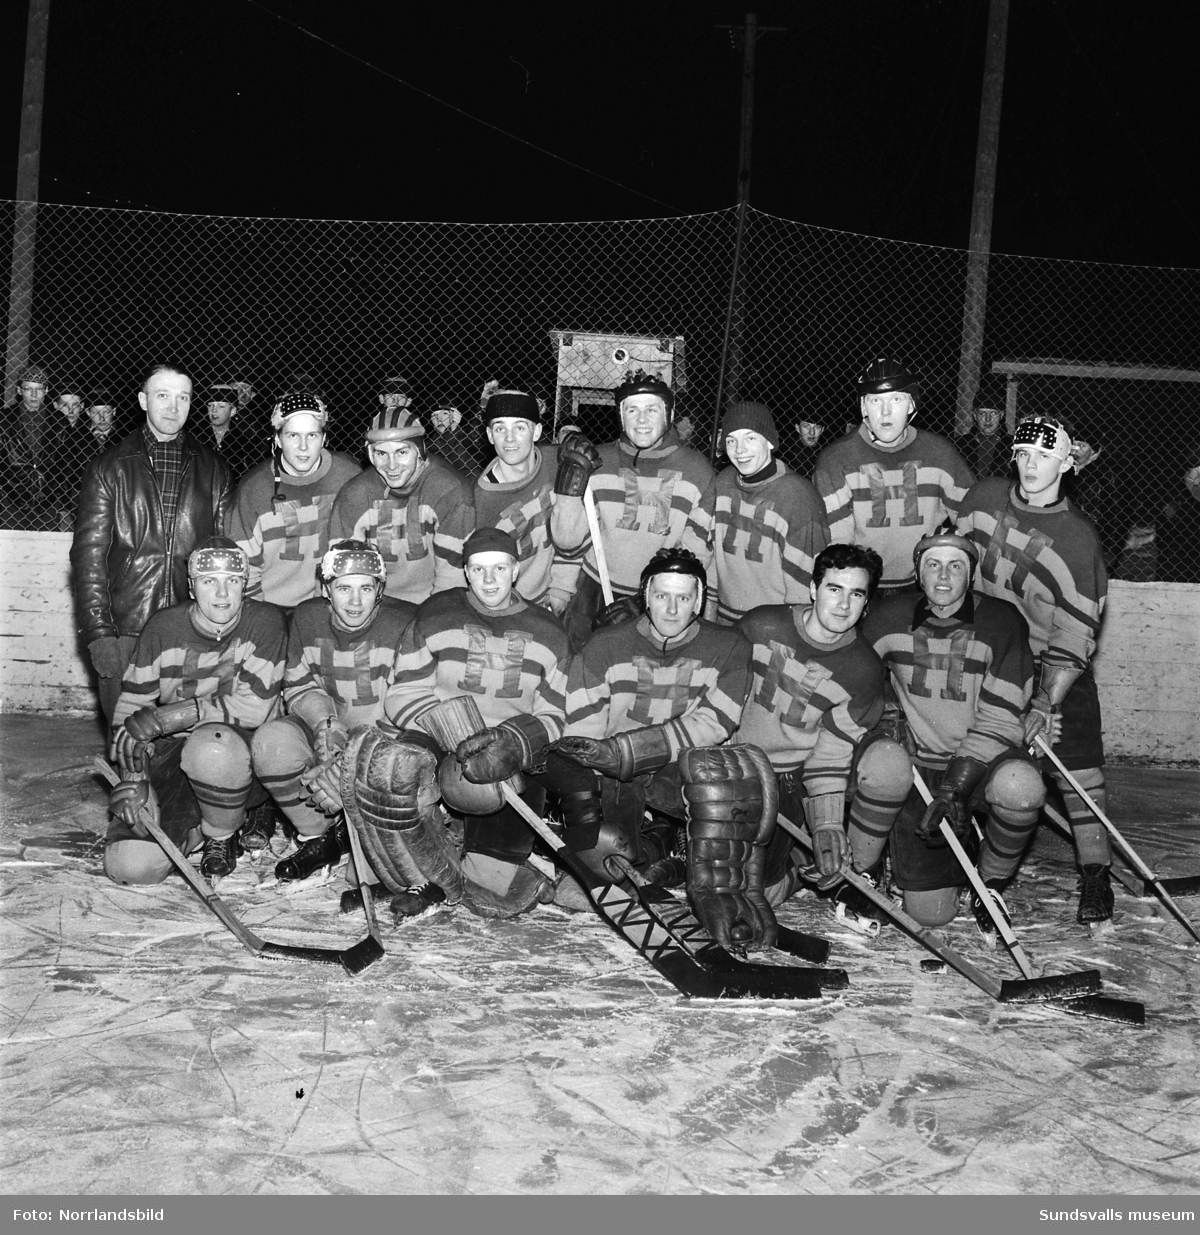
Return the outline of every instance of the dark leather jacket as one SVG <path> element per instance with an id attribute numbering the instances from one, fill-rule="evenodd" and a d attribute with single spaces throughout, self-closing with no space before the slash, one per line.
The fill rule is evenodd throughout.
<path id="1" fill-rule="evenodd" d="M 229 466 L 213 450 L 184 431 L 182 437 L 184 459 L 176 518 L 168 539 L 159 490 L 140 427 L 92 462 L 87 468 L 80 492 L 71 557 L 80 631 L 87 644 L 103 636 L 138 635 L 152 613 L 188 599 L 187 558 L 191 551 L 210 536 L 222 534 L 233 491 Z"/>

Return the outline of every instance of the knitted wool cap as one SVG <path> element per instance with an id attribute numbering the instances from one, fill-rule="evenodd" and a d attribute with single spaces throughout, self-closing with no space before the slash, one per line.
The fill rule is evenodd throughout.
<path id="1" fill-rule="evenodd" d="M 485 425 L 496 419 L 509 417 L 526 419 L 536 424 L 541 423 L 541 410 L 537 399 L 530 393 L 514 389 L 496 389 L 487 398 L 483 407 L 482 418 Z"/>
<path id="2" fill-rule="evenodd" d="M 773 415 L 765 405 L 759 402 L 742 400 L 732 404 L 725 414 L 722 425 L 722 438 L 738 430 L 750 430 L 758 433 L 766 439 L 773 448 L 778 446 L 778 436 Z"/>
<path id="3" fill-rule="evenodd" d="M 482 528 L 477 530 L 464 542 L 463 559 L 465 565 L 474 554 L 489 552 L 500 552 L 510 555 L 514 560 L 518 559 L 519 553 L 517 544 L 513 537 L 508 533 L 496 528 Z"/>

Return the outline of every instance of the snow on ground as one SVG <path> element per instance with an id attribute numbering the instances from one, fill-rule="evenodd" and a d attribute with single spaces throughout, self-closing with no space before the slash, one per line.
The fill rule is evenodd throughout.
<path id="1" fill-rule="evenodd" d="M 1095 941 L 1077 924 L 1070 846 L 1044 827 L 1008 900 L 1025 950 L 1048 974 L 1099 968 L 1107 995 L 1146 1003 L 1145 1028 L 1071 1017 L 1045 1007 L 1001 1005 L 955 974 L 922 972 L 923 949 L 892 927 L 872 942 L 850 932 L 812 895 L 788 903 L 782 922 L 832 939 L 830 964 L 849 971 L 850 988 L 809 1003 L 685 1001 L 598 918 L 545 907 L 516 922 L 488 922 L 449 910 L 397 929 L 384 919 L 386 957 L 353 979 L 337 968 L 257 959 L 245 950 L 178 876 L 150 890 L 119 889 L 100 873 L 106 793 L 89 769 L 100 739 L 90 720 L 0 716 L 5 793 L 0 832 L 4 917 L 3 1027 L 5 1176 L 10 1193 L 291 1194 L 687 1193 L 762 1194 L 1190 1193 L 1200 1177 L 1197 949 L 1161 906 L 1117 889 L 1116 932 Z M 1200 872 L 1200 771 L 1112 770 L 1113 820 L 1162 874 Z M 290 895 L 266 886 L 274 859 L 265 855 L 222 883 L 219 894 L 262 937 L 343 948 L 365 936 L 363 918 L 337 915 L 342 879 Z M 954 946 L 995 977 L 1019 977 L 1010 957 L 984 949 L 967 915 L 949 933 Z M 1180 903 L 1200 923 L 1200 898 Z"/>

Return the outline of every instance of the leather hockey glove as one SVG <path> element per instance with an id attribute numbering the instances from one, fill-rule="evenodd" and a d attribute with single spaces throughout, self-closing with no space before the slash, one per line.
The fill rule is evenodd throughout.
<path id="1" fill-rule="evenodd" d="M 617 599 L 602 609 L 593 621 L 593 630 L 598 630 L 604 627 L 617 625 L 630 620 L 636 620 L 640 615 L 641 611 L 637 595 Z"/>
<path id="2" fill-rule="evenodd" d="M 129 780 L 145 774 L 144 758 L 147 743 L 135 739 L 123 725 L 113 730 L 110 745 L 109 755 L 118 765 L 125 777 Z"/>
<path id="3" fill-rule="evenodd" d="M 573 497 L 582 497 L 592 473 L 599 469 L 602 461 L 599 452 L 590 440 L 580 433 L 569 433 L 558 446 L 558 463 L 554 485 L 554 494 Z"/>
<path id="4" fill-rule="evenodd" d="M 139 820 L 139 816 L 143 810 L 149 809 L 151 797 L 151 788 L 148 780 L 144 778 L 136 780 L 122 779 L 110 792 L 109 807 L 112 814 L 125 822 L 138 837 L 144 839 L 151 835 Z"/>
<path id="5" fill-rule="evenodd" d="M 344 750 L 348 739 L 348 727 L 335 716 L 328 716 L 318 723 L 314 731 L 313 750 L 319 764 L 326 765 Z"/>
<path id="6" fill-rule="evenodd" d="M 492 784 L 506 780 L 524 767 L 526 756 L 524 744 L 518 734 L 502 724 L 495 727 L 490 727 L 459 742 L 455 754 L 462 767 L 465 780 L 475 784 Z"/>
<path id="7" fill-rule="evenodd" d="M 986 765 L 968 757 L 957 757 L 952 759 L 938 787 L 931 792 L 932 799 L 915 831 L 916 835 L 930 848 L 945 848 L 947 843 L 940 830 L 940 821 L 945 818 L 957 838 L 964 838 L 970 826 L 969 798 L 986 772 Z"/>
<path id="8" fill-rule="evenodd" d="M 150 706 L 141 708 L 126 719 L 124 723 L 125 730 L 136 740 L 145 743 L 151 742 L 159 737 L 191 729 L 199 722 L 199 703 L 194 697 L 175 703 L 156 707 Z"/>
<path id="9" fill-rule="evenodd" d="M 342 757 L 339 752 L 329 763 L 316 765 L 302 771 L 300 776 L 301 782 L 310 793 L 308 804 L 330 816 L 337 816 L 343 809 L 343 802 L 341 794 Z"/>
<path id="10" fill-rule="evenodd" d="M 804 801 L 804 810 L 809 832 L 812 838 L 815 861 L 819 874 L 816 886 L 822 890 L 833 888 L 844 880 L 842 872 L 849 855 L 848 837 L 844 824 L 845 794 L 839 792 L 808 797 Z"/>
<path id="11" fill-rule="evenodd" d="M 604 775 L 623 781 L 631 781 L 640 775 L 658 770 L 671 760 L 670 750 L 665 731 L 660 725 L 618 734 L 608 738 L 564 737 L 553 746 L 562 756 L 586 767 L 590 767 Z"/>
<path id="12" fill-rule="evenodd" d="M 1061 705 L 1082 672 L 1079 668 L 1069 666 L 1043 663 L 1038 688 L 1033 698 L 1025 721 L 1024 738 L 1026 744 L 1032 744 L 1033 739 L 1039 732 L 1051 747 L 1060 741 L 1062 728 Z"/>

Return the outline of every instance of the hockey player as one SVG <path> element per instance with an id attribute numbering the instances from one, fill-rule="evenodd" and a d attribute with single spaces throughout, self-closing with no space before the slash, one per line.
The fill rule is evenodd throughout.
<path id="1" fill-rule="evenodd" d="M 617 604 L 609 620 L 619 620 L 634 613 L 640 588 L 639 569 L 658 549 L 681 547 L 695 554 L 706 571 L 712 560 L 711 540 L 716 476 L 704 455 L 682 443 L 672 423 L 675 393 L 661 379 L 638 371 L 615 390 L 614 398 L 622 430 L 619 438 L 598 448 L 581 435 L 568 436 L 560 445 L 552 525 L 553 541 L 565 554 L 583 558 L 580 585 L 564 617 L 574 652 L 582 647 L 603 604 L 595 548 L 591 543 L 582 495 L 590 483 L 594 495 L 604 554 Z"/>
<path id="2" fill-rule="evenodd" d="M 226 537 L 212 537 L 190 554 L 187 565 L 192 602 L 158 610 L 149 618 L 137 641 L 114 713 L 110 753 L 119 763 L 123 777 L 109 800 L 115 818 L 105 838 L 104 866 L 109 879 L 126 884 L 160 883 L 173 868 L 165 853 L 135 820 L 152 789 L 157 798 L 163 831 L 186 853 L 202 846 L 201 872 L 211 879 L 230 874 L 237 867 L 237 832 L 254 789 L 250 747 L 254 730 L 278 713 L 286 647 L 285 617 L 276 606 L 243 599 L 249 570 L 245 553 Z"/>
<path id="3" fill-rule="evenodd" d="M 955 448 L 945 438 L 911 426 L 919 391 L 919 380 L 899 359 L 879 355 L 866 365 L 857 382 L 862 419 L 858 432 L 827 447 L 820 455 L 812 480 L 825 503 L 831 541 L 864 544 L 878 551 L 884 562 L 881 591 L 916 591 L 911 556 L 917 541 L 940 525 L 947 516 L 956 516 L 965 493 L 975 479 Z"/>
<path id="4" fill-rule="evenodd" d="M 483 916 L 514 917 L 550 894 L 547 880 L 528 862 L 534 835 L 491 782 L 481 786 L 465 779 L 454 750 L 441 746 L 421 724 L 437 706 L 465 694 L 474 699 L 489 731 L 499 731 L 498 742 L 520 753 L 518 767 L 538 764 L 545 747 L 562 734 L 566 684 L 566 635 L 557 619 L 540 607 L 529 604 L 513 589 L 520 570 L 518 546 L 509 533 L 490 528 L 474 531 L 464 547 L 467 587 L 438 593 L 419 606 L 400 643 L 385 704 L 386 716 L 398 728 L 407 763 L 431 756 L 439 762 L 438 783 L 446 806 L 464 819 L 464 841 L 460 872 L 464 904 Z M 430 882 L 412 887 L 393 898 L 392 909 L 397 918 L 413 915 L 444 899 L 451 889 L 438 885 L 433 868 L 421 871 Z M 435 791 L 415 804 L 424 814 L 421 826 L 434 830 Z M 522 796 L 540 814 L 545 797 L 541 786 L 530 781 Z M 397 881 L 406 869 L 402 859 L 387 874 Z"/>
<path id="5" fill-rule="evenodd" d="M 288 609 L 320 594 L 316 570 L 328 546 L 330 520 L 336 495 L 361 470 L 352 457 L 323 448 L 329 415 L 315 394 L 302 392 L 286 394 L 272 410 L 271 423 L 275 431 L 273 455 L 252 467 L 238 485 L 229 522 L 229 534 L 247 555 L 250 572 L 247 594 L 249 599 L 261 599 Z"/>
<path id="6" fill-rule="evenodd" d="M 808 598 L 814 559 L 829 542 L 824 506 L 813 485 L 774 456 L 779 440 L 773 415 L 764 404 L 739 400 L 726 412 L 722 425 L 726 452 L 733 464 L 717 476 L 715 495 L 712 574 L 715 582 L 706 616 L 730 626 L 748 611 L 762 605 L 792 605 Z"/>
<path id="7" fill-rule="evenodd" d="M 944 817 L 961 840 L 969 830 L 972 810 L 987 810 L 987 823 L 979 861 L 980 874 L 997 906 L 1008 917 L 1000 892 L 1014 874 L 1045 798 L 1042 776 L 1024 748 L 1024 719 L 1032 692 L 1033 663 L 1026 623 L 1012 606 L 970 591 L 978 557 L 974 544 L 947 524 L 917 543 L 913 561 L 922 595 L 897 595 L 879 602 L 863 622 L 862 633 L 885 663 L 899 703 L 899 715 L 866 741 L 859 765 L 870 764 L 876 781 L 870 796 L 883 803 L 904 803 L 899 809 L 872 814 L 852 811 L 849 833 L 852 867 L 878 885 L 885 845 L 890 851 L 893 882 L 902 890 L 906 911 L 924 926 L 938 927 L 954 919 L 965 874 L 937 826 Z M 854 887 L 846 887 L 838 897 L 862 917 L 880 917 L 872 902 Z M 994 942 L 996 925 L 974 892 L 970 901 L 978 928 Z M 913 785 L 914 763 L 935 801 L 928 808 Z"/>
<path id="8" fill-rule="evenodd" d="M 569 562 L 554 546 L 550 529 L 559 452 L 555 444 L 542 444 L 543 424 L 540 404 L 536 397 L 526 391 L 499 388 L 499 383 L 489 383 L 481 409 L 487 437 L 495 450 L 495 457 L 483 470 L 476 483 L 475 506 L 478 527 L 495 527 L 512 535 L 520 552 L 516 591 L 527 600 L 562 616 L 577 586 L 580 569 L 579 561 Z"/>
<path id="9" fill-rule="evenodd" d="M 331 765 L 345 747 L 350 727 L 384 722 L 384 702 L 401 636 L 416 610 L 410 603 L 384 596 L 386 572 L 380 553 L 359 540 L 336 541 L 321 559 L 319 574 L 323 596 L 305 601 L 294 610 L 290 618 L 283 700 L 289 715 L 269 721 L 256 731 L 251 745 L 255 773 L 298 833 L 298 851 L 276 865 L 274 874 L 282 881 L 301 880 L 337 862 L 349 845 L 337 798 L 328 803 L 333 814 L 311 803 L 305 772 Z"/>
<path id="10" fill-rule="evenodd" d="M 474 494 L 469 480 L 456 469 L 427 452 L 424 426 L 409 406 L 385 407 L 375 414 L 366 430 L 366 448 L 371 467 L 346 485 L 335 501 L 331 522 L 331 537 L 365 540 L 382 554 L 388 573 L 386 594 L 417 604 L 433 594 L 462 586 L 463 544 L 475 527 Z"/>
<path id="11" fill-rule="evenodd" d="M 808 830 L 819 870 L 818 887 L 836 887 L 847 851 L 845 825 L 847 787 L 855 750 L 882 715 L 884 671 L 880 660 L 856 628 L 879 580 L 882 564 L 877 553 L 860 545 L 827 546 L 816 558 L 806 604 L 761 606 L 750 611 L 736 625 L 753 647 L 752 676 L 734 741 L 753 744 L 764 750 L 777 775 L 780 813 Z M 767 856 L 765 879 L 770 903 L 779 904 L 794 890 L 789 832 L 777 829 Z"/>
<path id="12" fill-rule="evenodd" d="M 1072 435 L 1066 422 L 1037 416 L 1020 421 L 1013 439 L 1016 482 L 989 477 L 972 488 L 962 505 L 958 528 L 973 541 L 980 555 L 979 591 L 1015 603 L 1027 621 L 1038 670 L 1028 740 L 1039 730 L 1089 795 L 1105 810 L 1104 757 L 1099 700 L 1089 662 L 1094 654 L 1107 593 L 1107 576 L 1099 534 L 1092 522 L 1061 494 L 1063 478 L 1072 466 Z M 1077 918 L 1080 923 L 1104 922 L 1112 916 L 1113 898 L 1110 878 L 1111 852 L 1108 834 L 1067 781 L 1055 772 L 1069 814 L 1080 873 L 1080 895 Z"/>
<path id="13" fill-rule="evenodd" d="M 622 856 L 656 883 L 668 869 L 680 820 L 689 819 L 686 880 L 697 912 L 719 943 L 731 943 L 730 929 L 739 917 L 752 928 L 754 945 L 774 940 L 775 922 L 763 895 L 763 860 L 774 819 L 746 821 L 745 803 L 762 796 L 761 778 L 748 772 L 741 755 L 732 755 L 726 767 L 716 754 L 720 786 L 699 790 L 691 781 L 696 767 L 710 763 L 711 748 L 727 743 L 737 726 L 750 681 L 750 645 L 739 632 L 701 619 L 707 582 L 704 567 L 692 553 L 681 549 L 660 549 L 642 569 L 639 599 L 644 611 L 637 620 L 601 628 L 571 661 L 568 678 L 566 732 L 545 772 L 559 794 L 565 820 L 564 843 L 599 885 L 615 881 L 605 858 Z M 695 810 L 707 793 L 708 812 Z"/>

